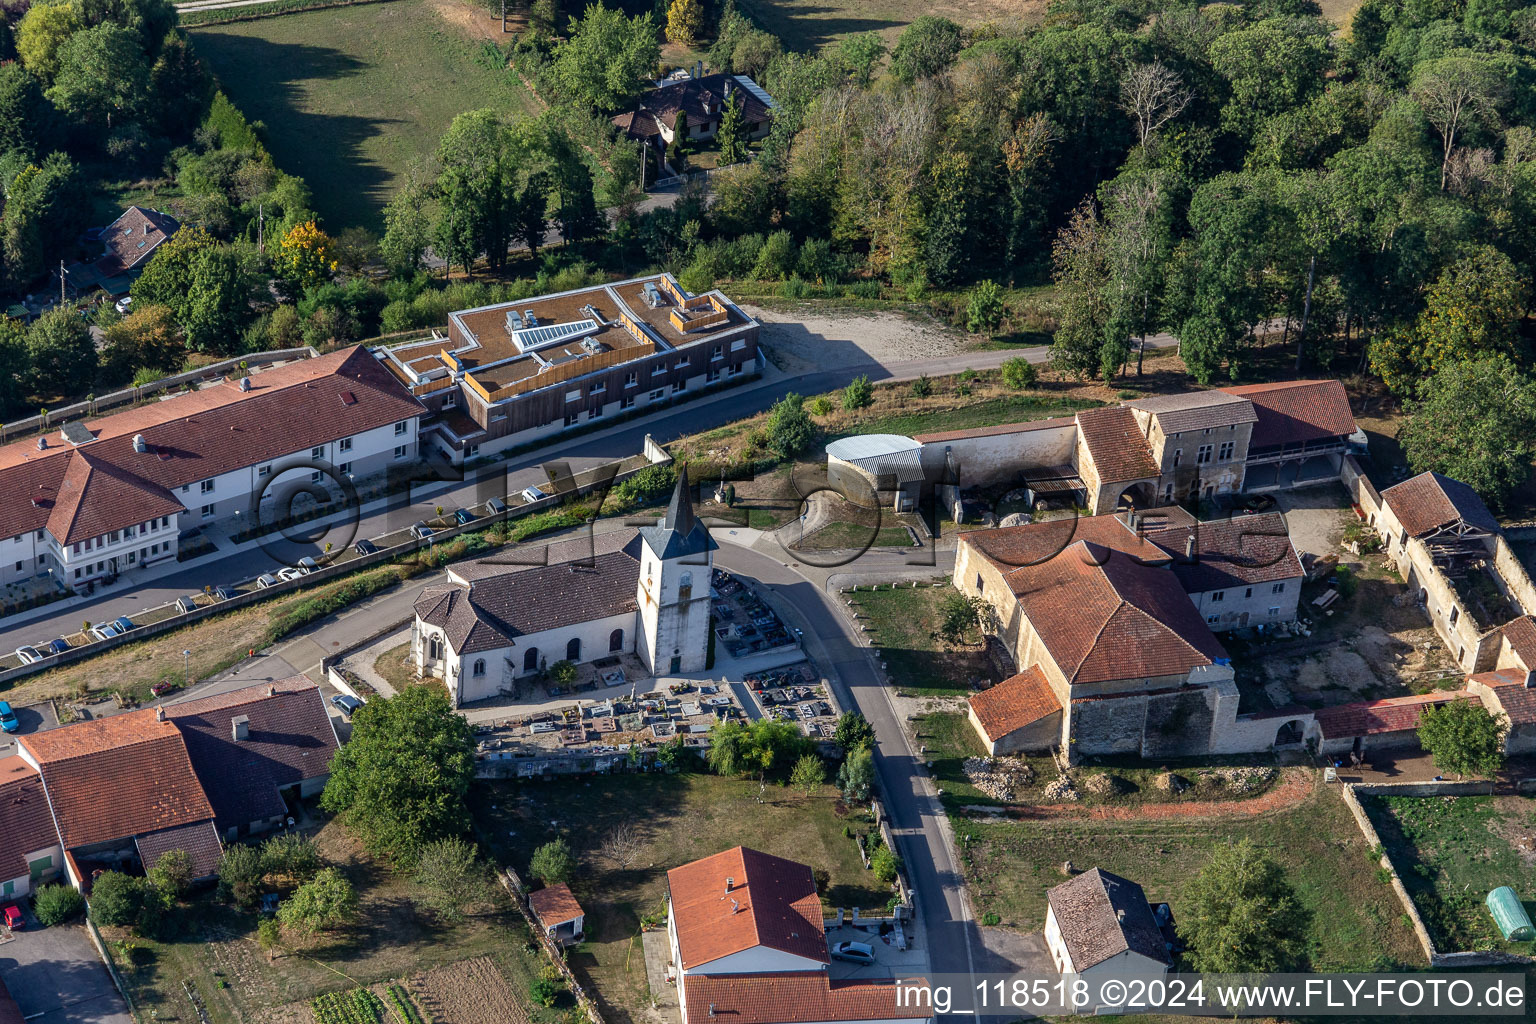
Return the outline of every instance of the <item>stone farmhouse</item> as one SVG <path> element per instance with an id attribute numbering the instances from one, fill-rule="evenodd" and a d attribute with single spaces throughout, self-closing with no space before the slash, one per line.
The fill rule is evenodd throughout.
<path id="1" fill-rule="evenodd" d="M 1272 726 L 1238 729 L 1238 696 L 1228 655 L 1215 632 L 1240 627 L 1265 627 L 1295 620 L 1303 572 L 1280 515 L 1271 513 L 1202 524 L 1177 505 L 1150 511 L 1061 519 L 972 532 L 961 536 L 953 579 L 961 593 L 982 599 L 990 611 L 988 631 L 1002 639 L 1020 673 L 971 698 L 969 717 L 992 754 L 1060 747 L 1076 755 L 1122 753 L 1163 756 L 1265 747 L 1277 740 Z"/>
<path id="2" fill-rule="evenodd" d="M 16 754 L 0 759 L 0 898 L 24 896 L 40 883 L 61 878 L 82 891 L 88 889 L 94 871 L 137 861 L 147 870 L 172 849 L 189 853 L 195 878 L 214 876 L 224 842 L 281 826 L 290 814 L 289 801 L 309 797 L 323 789 L 339 741 L 318 687 L 302 676 L 184 703 L 134 711 L 18 737 Z"/>
<path id="3" fill-rule="evenodd" d="M 665 515 L 657 525 L 597 538 L 594 550 L 541 565 L 511 565 L 490 559 L 449 568 L 447 583 L 424 588 L 415 606 L 411 653 L 419 675 L 443 679 L 455 706 L 511 693 L 517 680 L 540 675 L 555 661 L 580 663 L 634 653 L 653 674 L 703 672 L 709 646 L 711 561 L 717 545 L 692 510 L 686 468 L 683 468 Z"/>
<path id="4" fill-rule="evenodd" d="M 150 566 L 173 570 L 182 536 L 199 527 L 259 519 L 287 486 L 312 483 L 318 475 L 312 464 L 322 461 L 350 483 L 377 477 L 416 458 L 418 425 L 425 408 L 361 346 L 281 365 L 244 378 L 225 380 L 98 418 L 67 422 L 55 432 L 0 447 L 0 583 L 51 573 L 70 586 Z"/>
<path id="5" fill-rule="evenodd" d="M 725 105 L 734 101 L 740 105 L 744 135 L 751 140 L 768 135 L 775 105 L 769 94 L 747 75 L 703 74 L 701 67 L 688 77 L 664 83 L 640 95 L 635 110 L 614 116 L 611 122 L 629 138 L 653 145 L 670 145 L 674 140 L 674 130 L 679 112 L 683 115 L 687 141 L 705 141 L 714 138 L 718 132 Z"/>
<path id="6" fill-rule="evenodd" d="M 1345 389 L 1336 379 L 1240 386 L 1142 399 L 1053 419 L 904 437 L 893 435 L 843 439 L 828 447 L 828 478 L 880 494 L 881 501 L 903 511 L 914 508 L 924 483 L 937 484 L 946 507 L 958 502 L 961 489 L 1022 483 L 1032 504 L 1043 498 L 1055 507 L 1080 507 L 1096 514 L 1123 508 L 1145 509 L 1227 494 L 1292 488 L 1338 479 L 1356 428 Z"/>
<path id="7" fill-rule="evenodd" d="M 447 337 L 403 343 L 380 351 L 385 366 L 432 414 L 423 424 L 423 445 L 457 465 L 555 435 L 566 429 L 689 397 L 756 370 L 759 324 L 718 291 L 690 296 L 669 273 L 631 280 L 450 313 Z"/>
<path id="8" fill-rule="evenodd" d="M 670 870 L 667 876 L 668 939 L 672 956 L 667 975 L 676 979 L 682 1024 L 715 1024 L 724 1019 L 740 1024 L 841 1024 L 845 1022 L 900 1022 L 918 1024 L 931 1019 L 931 1006 L 899 1006 L 896 987 L 891 981 L 832 981 L 826 973 L 831 960 L 821 902 L 810 867 L 741 846 Z"/>
<path id="9" fill-rule="evenodd" d="M 1047 890 L 1048 911 L 1044 928 L 1045 944 L 1058 971 L 1063 974 L 1075 974 L 1095 984 L 1112 977 L 1139 977 L 1168 972 L 1172 966 L 1171 945 L 1140 885 L 1096 867 Z"/>

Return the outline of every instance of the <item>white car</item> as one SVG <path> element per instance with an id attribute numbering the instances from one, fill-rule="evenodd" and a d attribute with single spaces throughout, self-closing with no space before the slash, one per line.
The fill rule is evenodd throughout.
<path id="1" fill-rule="evenodd" d="M 90 633 L 95 639 L 103 641 L 119 635 L 124 631 L 114 623 L 109 622 L 95 625 L 90 629 Z"/>
<path id="2" fill-rule="evenodd" d="M 530 485 L 522 490 L 521 495 L 523 499 L 526 503 L 533 503 L 544 499 L 549 496 L 537 486 Z"/>
<path id="3" fill-rule="evenodd" d="M 295 567 L 300 569 L 306 574 L 310 572 L 317 571 L 320 567 L 316 560 L 308 555 L 300 559 L 295 563 Z"/>
<path id="4" fill-rule="evenodd" d="M 28 645 L 24 645 L 17 648 L 14 653 L 24 666 L 36 663 L 42 660 L 43 656 L 38 650 Z"/>
<path id="5" fill-rule="evenodd" d="M 871 946 L 865 943 L 853 941 L 843 941 L 832 946 L 830 951 L 832 958 L 865 965 L 875 964 L 875 957 Z"/>
<path id="6" fill-rule="evenodd" d="M 256 579 L 256 585 L 258 589 L 265 589 L 277 585 L 279 581 L 276 577 L 269 573 L 264 573 Z"/>
<path id="7" fill-rule="evenodd" d="M 118 300 L 114 305 L 115 310 L 120 314 L 124 314 L 128 313 L 131 307 L 133 300 L 131 296 L 125 296 Z"/>
<path id="8" fill-rule="evenodd" d="M 280 569 L 276 574 L 278 579 L 282 581 L 291 581 L 299 579 L 308 573 L 308 570 L 297 566 L 291 566 Z"/>

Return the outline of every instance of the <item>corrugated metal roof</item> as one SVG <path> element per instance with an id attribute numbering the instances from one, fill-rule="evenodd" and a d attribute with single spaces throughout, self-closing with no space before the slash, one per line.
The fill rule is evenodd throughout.
<path id="1" fill-rule="evenodd" d="M 888 434 L 868 434 L 838 439 L 826 446 L 828 456 L 850 462 L 883 457 L 920 450 L 922 446 L 914 439 L 902 435 Z"/>

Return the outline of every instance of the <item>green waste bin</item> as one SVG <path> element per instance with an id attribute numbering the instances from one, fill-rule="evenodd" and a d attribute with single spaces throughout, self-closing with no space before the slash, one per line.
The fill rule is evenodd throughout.
<path id="1" fill-rule="evenodd" d="M 1486 902 L 1488 908 L 1505 939 L 1509 941 L 1529 941 L 1536 937 L 1536 930 L 1519 897 L 1510 886 L 1502 886 L 1489 893 Z"/>

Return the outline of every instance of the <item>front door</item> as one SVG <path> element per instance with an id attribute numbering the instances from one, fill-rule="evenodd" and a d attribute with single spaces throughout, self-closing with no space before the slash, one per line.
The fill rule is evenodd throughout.
<path id="1" fill-rule="evenodd" d="M 681 660 L 680 656 L 671 657 L 669 671 L 674 674 L 680 673 L 681 669 Z"/>

